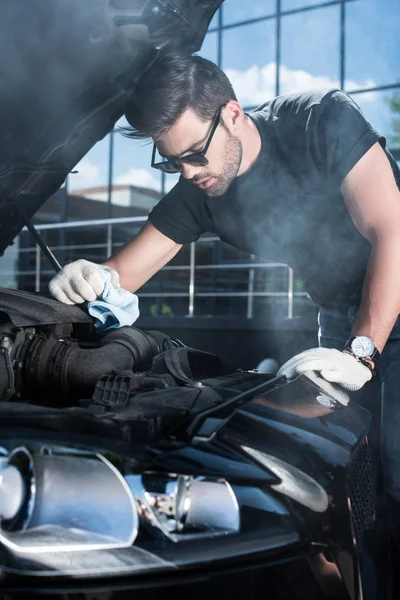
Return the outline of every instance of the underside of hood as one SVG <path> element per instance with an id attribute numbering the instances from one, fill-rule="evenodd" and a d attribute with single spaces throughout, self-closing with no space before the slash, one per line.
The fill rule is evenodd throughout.
<path id="1" fill-rule="evenodd" d="M 56 192 L 68 174 L 94 144 L 108 134 L 121 116 L 137 79 L 160 52 L 176 50 L 190 54 L 200 49 L 210 21 L 223 0 L 29 0 L 3 0 L 0 4 L 0 127 L 2 138 L 0 149 L 0 256 L 24 227 L 26 217 L 31 218 L 51 194 Z"/>

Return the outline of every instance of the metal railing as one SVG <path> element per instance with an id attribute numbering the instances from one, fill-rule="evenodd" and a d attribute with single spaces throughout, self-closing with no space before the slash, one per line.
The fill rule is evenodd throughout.
<path id="1" fill-rule="evenodd" d="M 283 263 L 267 261 L 255 261 L 256 257 L 251 254 L 249 262 L 205 264 L 196 264 L 196 250 L 199 245 L 206 242 L 220 241 L 217 236 L 201 236 L 198 241 L 190 244 L 189 253 L 189 264 L 177 266 L 173 265 L 166 265 L 162 270 L 169 271 L 189 271 L 188 291 L 176 292 L 169 290 L 161 292 L 140 292 L 140 297 L 157 298 L 188 297 L 188 306 L 187 317 L 195 317 L 195 298 L 229 297 L 234 298 L 243 297 L 247 298 L 247 305 L 246 316 L 250 319 L 254 314 L 254 299 L 258 297 L 285 297 L 287 301 L 286 316 L 291 320 L 294 316 L 294 298 L 307 296 L 306 292 L 300 291 L 294 291 L 294 281 L 293 270 Z M 105 228 L 106 234 L 105 244 L 75 244 L 52 247 L 54 251 L 77 249 L 82 250 L 82 256 L 85 257 L 85 249 L 94 248 L 98 249 L 105 248 L 108 257 L 116 246 L 113 242 L 113 227 L 121 225 L 132 224 L 140 225 L 146 221 L 146 217 L 141 216 L 137 217 L 130 217 L 43 224 L 36 225 L 36 229 L 40 232 L 100 227 Z M 233 270 L 247 270 L 247 291 L 202 291 L 196 290 L 196 274 L 203 270 L 222 270 L 226 271 Z M 275 269 L 282 268 L 287 270 L 287 289 L 283 291 L 255 291 L 255 275 L 257 269 Z M 9 249 L 7 254 L 35 251 L 35 267 L 34 278 L 36 291 L 40 292 L 43 274 L 49 275 L 49 271 L 42 268 L 42 251 L 38 246 L 35 248 Z"/>

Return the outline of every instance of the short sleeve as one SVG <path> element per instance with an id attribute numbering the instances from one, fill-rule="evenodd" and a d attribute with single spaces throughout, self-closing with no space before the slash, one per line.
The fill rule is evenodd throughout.
<path id="1" fill-rule="evenodd" d="M 205 211 L 203 194 L 192 185 L 181 178 L 171 191 L 165 196 L 160 201 L 152 210 L 149 215 L 149 221 L 162 233 L 177 243 L 182 244 L 186 244 L 197 240 L 202 233 L 210 230 Z"/>
<path id="2" fill-rule="evenodd" d="M 362 157 L 375 143 L 379 141 L 384 149 L 387 141 L 375 131 L 363 115 L 360 109 L 350 96 L 340 90 L 332 90 L 321 99 L 320 110 L 318 120 L 318 142 L 320 168 L 323 174 L 339 185 Z"/>

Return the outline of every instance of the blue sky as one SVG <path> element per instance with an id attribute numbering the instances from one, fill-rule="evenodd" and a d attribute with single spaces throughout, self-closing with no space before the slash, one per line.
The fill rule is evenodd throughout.
<path id="1" fill-rule="evenodd" d="M 346 77 L 345 90 L 350 91 L 400 82 L 400 0 L 356 0 L 346 5 Z M 338 5 L 284 16 L 282 20 L 281 74 L 281 93 L 316 87 L 339 86 L 340 78 L 339 49 L 339 34 L 340 10 Z M 275 95 L 275 59 L 276 33 L 275 20 L 271 19 L 250 25 L 230 28 L 223 32 L 222 66 L 231 79 L 241 101 L 245 105 L 262 103 Z M 114 178 L 117 182 L 134 183 L 155 188 L 160 185 L 159 174 L 150 168 L 151 147 L 146 142 L 127 140 L 116 134 L 115 145 Z M 108 138 L 98 143 L 79 164 L 80 175 L 70 176 L 69 186 L 74 189 L 106 184 L 108 179 Z M 357 93 L 354 98 L 359 104 L 372 125 L 387 136 L 391 130 L 391 118 L 386 99 L 390 92 Z M 273 14 L 276 0 L 224 0 L 223 22 L 230 25 L 245 19 Z M 208 33 L 199 54 L 217 62 L 217 33 Z M 282 11 L 315 4 L 318 0 L 282 0 Z M 168 178 L 170 186 L 176 179 Z M 209 27 L 216 25 L 217 16 Z"/>

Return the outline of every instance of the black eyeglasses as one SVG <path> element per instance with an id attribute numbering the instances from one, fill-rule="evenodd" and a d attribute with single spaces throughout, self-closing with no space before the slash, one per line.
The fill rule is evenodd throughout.
<path id="1" fill-rule="evenodd" d="M 160 162 L 156 163 L 155 164 L 156 144 L 153 145 L 153 149 L 151 166 L 167 173 L 176 173 L 180 172 L 179 164 L 184 162 L 193 166 L 206 166 L 208 163 L 208 159 L 204 156 L 207 152 L 215 132 L 220 121 L 222 109 L 226 104 L 225 102 L 218 110 L 214 119 L 210 133 L 205 145 L 202 149 L 182 157 L 170 157 Z"/>

